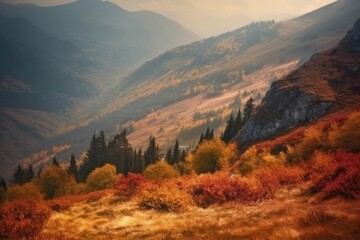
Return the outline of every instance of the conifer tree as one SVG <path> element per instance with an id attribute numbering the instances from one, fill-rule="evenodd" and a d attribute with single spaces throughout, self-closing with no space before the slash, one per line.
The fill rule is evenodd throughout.
<path id="1" fill-rule="evenodd" d="M 57 167 L 61 166 L 60 165 L 56 158 L 56 156 L 54 156 L 52 162 L 53 165 Z"/>
<path id="2" fill-rule="evenodd" d="M 5 180 L 1 177 L 0 183 L 0 187 L 2 187 L 6 192 L 7 190 L 7 185 Z"/>
<path id="3" fill-rule="evenodd" d="M 171 147 L 167 150 L 166 154 L 165 159 L 167 163 L 171 165 L 173 160 L 172 155 L 172 148 Z"/>
<path id="4" fill-rule="evenodd" d="M 13 175 L 12 183 L 17 184 L 21 185 L 25 183 L 26 181 L 26 175 L 25 171 L 19 163 Z"/>
<path id="5" fill-rule="evenodd" d="M 204 139 L 204 135 L 202 131 L 198 144 L 199 146 L 202 142 L 203 144 Z"/>
<path id="6" fill-rule="evenodd" d="M 155 163 L 160 160 L 161 156 L 160 148 L 159 147 L 156 143 L 155 137 L 151 136 L 149 140 L 149 145 L 144 155 L 145 164 L 145 168 L 150 165 Z"/>
<path id="7" fill-rule="evenodd" d="M 251 96 L 249 100 L 248 100 L 244 106 L 244 115 L 242 125 L 244 126 L 245 124 L 249 119 L 251 115 L 254 108 L 253 99 Z"/>
<path id="8" fill-rule="evenodd" d="M 27 172 L 26 176 L 27 174 L 27 182 L 33 181 L 32 180 L 34 177 L 34 173 L 32 165 L 30 164 L 28 168 Z"/>
<path id="9" fill-rule="evenodd" d="M 174 148 L 172 158 L 172 164 L 175 164 L 180 162 L 180 155 L 181 153 L 179 147 L 179 141 L 177 138 Z"/>
<path id="10" fill-rule="evenodd" d="M 223 142 L 228 143 L 231 141 L 235 134 L 235 124 L 232 112 L 230 118 L 227 122 L 227 124 L 223 134 L 222 133 L 221 139 Z"/>
<path id="11" fill-rule="evenodd" d="M 243 121 L 242 117 L 241 108 L 239 108 L 237 115 L 235 119 L 235 130 L 236 134 L 235 132 L 236 135 L 241 128 L 242 126 L 242 121 Z"/>
<path id="12" fill-rule="evenodd" d="M 74 154 L 72 154 L 70 160 L 70 164 L 68 168 L 68 171 L 69 175 L 75 176 L 74 177 L 75 179 L 78 183 L 80 179 L 79 178 L 79 174 L 77 165 L 76 160 Z"/>

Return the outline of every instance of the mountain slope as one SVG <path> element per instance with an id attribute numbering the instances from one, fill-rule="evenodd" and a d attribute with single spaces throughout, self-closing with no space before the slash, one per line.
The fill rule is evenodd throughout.
<path id="1" fill-rule="evenodd" d="M 171 20 L 158 14 L 146 11 L 136 12 L 129 12 L 112 3 L 99 0 L 80 0 L 72 3 L 58 6 L 46 7 L 40 7 L 32 5 L 19 5 L 15 6 L 7 4 L 0 4 L 0 13 L 13 17 L 23 17 L 36 25 L 43 30 L 52 34 L 56 37 L 73 42 L 78 47 L 93 58 L 117 68 L 120 67 L 123 71 L 134 67 L 168 49 L 178 45 L 191 42 L 199 39 L 196 35 L 190 32 Z"/>
<path id="2" fill-rule="evenodd" d="M 311 60 L 287 77 L 281 80 L 274 82 L 265 97 L 256 111 L 248 121 L 237 140 L 244 144 L 252 141 L 256 141 L 268 138 L 282 133 L 297 126 L 311 122 L 328 113 L 340 111 L 360 107 L 360 42 L 360 19 L 355 23 L 354 27 L 338 45 L 330 49 L 313 56 Z"/>
<path id="3" fill-rule="evenodd" d="M 107 94 L 108 98 L 94 110 L 88 111 L 89 115 L 74 124 L 73 128 L 81 128 L 81 130 L 75 130 L 70 136 L 77 135 L 87 130 L 89 136 L 94 129 L 103 129 L 107 132 L 113 133 L 116 125 L 121 125 L 132 118 L 138 119 L 155 110 L 161 109 L 174 103 L 197 96 L 203 95 L 207 98 L 216 97 L 232 89 L 236 84 L 240 84 L 239 92 L 254 83 L 252 78 L 248 76 L 264 67 L 284 65 L 298 60 L 302 62 L 318 51 L 331 47 L 339 41 L 353 25 L 357 18 L 360 10 L 360 2 L 351 0 L 341 0 L 302 17 L 281 23 L 267 22 L 254 23 L 234 31 L 170 50 L 145 64 L 126 77 L 111 91 Z M 278 74 L 274 74 L 266 80 L 269 87 L 271 81 L 277 79 Z M 322 34 L 313 35 L 316 31 Z M 232 103 L 231 99 L 228 104 Z"/>

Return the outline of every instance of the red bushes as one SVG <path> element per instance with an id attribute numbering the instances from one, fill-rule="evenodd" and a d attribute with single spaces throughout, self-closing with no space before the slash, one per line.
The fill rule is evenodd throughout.
<path id="1" fill-rule="evenodd" d="M 221 204 L 230 201 L 249 202 L 253 202 L 262 199 L 264 196 L 261 185 L 260 183 L 252 179 L 249 179 L 233 177 L 227 175 L 223 173 L 217 173 L 215 174 L 210 174 L 202 175 L 193 180 L 194 181 L 190 186 L 189 192 L 192 197 L 194 202 L 198 205 L 204 207 L 214 204 Z"/>
<path id="2" fill-rule="evenodd" d="M 146 178 L 139 174 L 130 173 L 125 177 L 120 177 L 117 183 L 115 184 L 116 194 L 117 195 L 124 200 L 128 200 L 130 199 L 139 193 L 149 182 Z"/>
<path id="3" fill-rule="evenodd" d="M 339 151 L 331 154 L 318 153 L 314 156 L 311 167 L 311 171 L 312 173 L 311 178 L 313 182 L 315 190 L 321 191 L 321 197 L 325 199 L 337 196 L 343 196 L 347 198 L 354 199 L 360 198 L 360 153 L 355 154 L 343 151 Z"/>
<path id="4" fill-rule="evenodd" d="M 14 202 L 3 205 L 0 209 L 0 239 L 30 239 L 35 237 L 42 229 L 44 225 L 50 214 L 50 210 L 44 202 L 26 201 L 20 202 Z"/>

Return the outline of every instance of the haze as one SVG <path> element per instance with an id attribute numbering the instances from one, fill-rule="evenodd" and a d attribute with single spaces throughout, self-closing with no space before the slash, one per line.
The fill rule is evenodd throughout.
<path id="1" fill-rule="evenodd" d="M 268 20 L 273 19 L 279 21 L 300 15 L 335 1 L 333 0 L 304 0 L 300 1 L 278 0 L 259 0 L 255 1 L 251 0 L 183 0 L 179 1 L 169 0 L 110 0 L 125 9 L 132 11 L 145 10 L 153 11 L 164 15 L 178 22 L 186 28 L 192 31 L 202 37 L 207 37 L 215 35 L 228 31 L 233 30 L 247 23 L 258 20 Z M 33 3 L 45 6 L 62 4 L 74 1 L 72 0 L 0 0 L 0 1 L 10 3 Z"/>

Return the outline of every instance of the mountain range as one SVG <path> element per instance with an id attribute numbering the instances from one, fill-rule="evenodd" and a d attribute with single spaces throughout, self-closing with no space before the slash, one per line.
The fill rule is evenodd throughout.
<path id="1" fill-rule="evenodd" d="M 24 109 L 8 103 L 6 108 L 2 107 L 1 131 L 5 133 L 0 139 L 2 143 L 1 156 L 1 175 L 13 168 L 18 161 L 32 153 L 46 150 L 51 153 L 46 155 L 47 159 L 56 154 L 63 159 L 67 158 L 73 151 L 78 157 L 86 148 L 91 135 L 98 130 L 103 130 L 110 135 L 122 128 L 127 127 L 130 133 L 129 137 L 136 147 L 144 147 L 150 135 L 156 136 L 161 144 L 165 146 L 180 137 L 184 144 L 189 144 L 199 136 L 193 132 L 204 130 L 205 125 L 212 124 L 212 127 L 221 128 L 234 106 L 239 106 L 251 96 L 257 96 L 258 103 L 272 82 L 276 81 L 270 91 L 279 84 L 276 80 L 281 79 L 302 64 L 306 63 L 302 68 L 306 68 L 308 61 L 313 54 L 331 47 L 338 43 L 359 17 L 360 2 L 355 0 L 340 0 L 303 16 L 291 20 L 278 23 L 271 21 L 258 22 L 218 36 L 173 48 L 178 45 L 197 40 L 196 36 L 170 21 L 164 21 L 163 17 L 147 12 L 130 13 L 110 3 L 93 0 L 81 0 L 74 3 L 61 6 L 42 8 L 30 5 L 1 5 L 0 13 L 7 24 L 14 24 L 14 17 L 21 18 L 22 24 L 37 30 L 53 40 L 53 45 L 72 49 L 68 57 L 65 52 L 51 54 L 70 59 L 79 58 L 85 62 L 84 67 L 69 71 L 74 74 L 79 69 L 77 86 L 86 87 L 84 96 L 68 93 L 66 114 L 42 109 Z M 29 94 L 35 87 L 23 80 L 13 76 L 0 85 L 18 91 L 11 94 Z M 245 127 L 239 139 L 243 142 L 259 139 L 269 135 L 255 136 L 252 129 L 255 115 Z M 325 108 L 306 120 L 313 120 L 323 115 L 333 106 L 327 101 L 323 101 Z M 155 56 L 165 49 L 172 49 L 156 57 L 130 72 L 128 71 L 140 62 Z M 269 97 L 269 92 L 255 114 L 261 114 L 261 109 Z M 55 146 L 62 146 L 60 151 L 49 151 Z M 166 32 L 162 33 L 154 30 L 158 25 Z M 7 35 L 4 42 L 15 41 Z M 285 126 L 282 131 L 295 126 L 290 124 Z M 153 41 L 149 34 L 157 37 L 157 41 Z M 32 162 L 35 156 L 23 160 Z M 84 99 L 89 95 L 97 96 L 90 99 Z M 297 77 L 295 72 L 289 76 Z M 149 23 L 158 23 L 151 27 Z M 31 44 L 31 48 L 39 47 Z M 135 54 L 127 57 L 127 53 Z M 65 65 L 59 69 L 67 69 Z M 40 120 L 46 118 L 46 123 Z M 271 134 L 277 134 L 277 129 Z M 81 85 L 84 81 L 89 84 Z M 105 16 L 99 20 L 98 16 Z M 170 29 L 178 33 L 171 33 Z M 54 68 L 60 68 L 54 64 Z M 115 81 L 117 75 L 119 80 Z"/>

